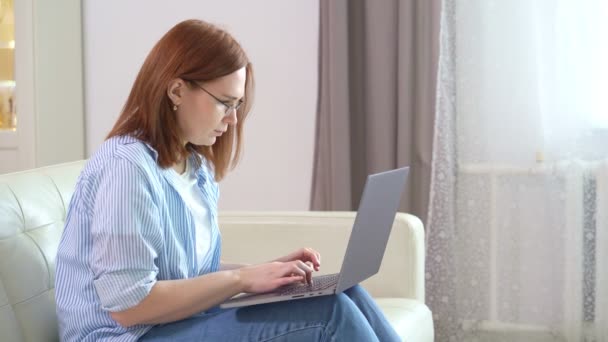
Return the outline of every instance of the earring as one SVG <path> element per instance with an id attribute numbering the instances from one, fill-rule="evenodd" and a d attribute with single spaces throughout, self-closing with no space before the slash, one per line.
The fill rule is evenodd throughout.
<path id="1" fill-rule="evenodd" d="M 177 111 L 177 107 L 178 109 L 177 105 L 174 104 L 173 109 L 173 111 Z"/>

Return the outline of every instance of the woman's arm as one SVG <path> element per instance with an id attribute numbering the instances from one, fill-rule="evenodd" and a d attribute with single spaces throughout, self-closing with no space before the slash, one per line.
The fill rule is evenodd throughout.
<path id="1" fill-rule="evenodd" d="M 235 295 L 242 292 L 259 293 L 272 291 L 281 286 L 297 282 L 302 282 L 313 269 L 302 261 L 293 261 L 289 262 L 274 262 L 251 266 L 247 266 L 234 270 L 220 271 L 203 275 L 198 277 L 187 279 L 156 281 L 150 292 L 139 304 L 124 311 L 110 313 L 111 317 L 122 326 L 127 327 L 139 324 L 155 324 L 172 322 L 186 318 L 215 306 Z"/>
<path id="2" fill-rule="evenodd" d="M 111 317 L 122 326 L 127 327 L 139 324 L 154 324 L 165 323 L 179 320 L 210 308 L 243 291 L 243 283 L 236 271 L 220 271 L 189 279 L 167 280 L 157 281 L 147 296 L 136 306 L 123 311 L 110 313 Z"/>

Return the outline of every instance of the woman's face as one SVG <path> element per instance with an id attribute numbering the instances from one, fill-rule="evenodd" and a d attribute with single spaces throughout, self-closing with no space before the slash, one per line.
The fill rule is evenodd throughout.
<path id="1" fill-rule="evenodd" d="M 169 96 L 173 102 L 178 107 L 175 113 L 178 125 L 183 135 L 182 139 L 185 145 L 188 141 L 195 145 L 201 145 L 210 146 L 214 144 L 217 138 L 227 130 L 229 125 L 237 125 L 237 117 L 235 107 L 242 101 L 245 91 L 246 69 L 242 68 L 230 74 L 208 82 L 195 84 L 189 87 L 183 80 L 177 79 L 172 82 L 168 90 Z"/>

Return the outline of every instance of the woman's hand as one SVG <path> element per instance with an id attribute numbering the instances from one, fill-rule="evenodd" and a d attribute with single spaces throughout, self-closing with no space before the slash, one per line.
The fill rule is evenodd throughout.
<path id="1" fill-rule="evenodd" d="M 315 250 L 311 248 L 301 248 L 283 257 L 276 259 L 276 261 L 282 262 L 286 262 L 298 260 L 303 262 L 314 269 L 315 271 L 319 271 L 320 267 L 321 259 L 321 255 Z M 307 273 L 306 278 L 306 282 L 310 284 L 312 281 L 312 273 Z"/>
<path id="2" fill-rule="evenodd" d="M 270 292 L 282 286 L 298 282 L 302 282 L 306 279 L 309 279 L 313 269 L 310 265 L 299 260 L 285 262 L 277 261 L 268 263 L 244 267 L 234 270 L 239 276 L 242 283 L 243 292 L 256 293 Z"/>

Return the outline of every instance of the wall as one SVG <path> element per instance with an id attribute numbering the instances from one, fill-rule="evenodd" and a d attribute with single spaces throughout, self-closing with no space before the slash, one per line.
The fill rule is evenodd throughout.
<path id="1" fill-rule="evenodd" d="M 307 210 L 309 206 L 312 171 L 317 87 L 318 21 L 319 1 L 278 0 L 258 1 L 237 0 L 217 1 L 185 0 L 172 2 L 155 0 L 122 1 L 118 0 L 98 1 L 86 0 L 83 5 L 84 37 L 86 129 L 88 155 L 95 151 L 111 127 L 125 101 L 137 72 L 151 47 L 169 29 L 179 21 L 190 18 L 198 18 L 217 24 L 227 29 L 241 42 L 255 66 L 257 88 L 255 106 L 248 121 L 245 139 L 245 154 L 239 167 L 222 182 L 221 209 L 244 210 Z"/>
<path id="2" fill-rule="evenodd" d="M 38 167 L 79 160 L 84 157 L 84 138 L 82 47 L 81 3 L 77 0 L 68 0 L 53 2 L 42 0 L 34 0 L 34 64 L 35 86 L 36 166 Z"/>

